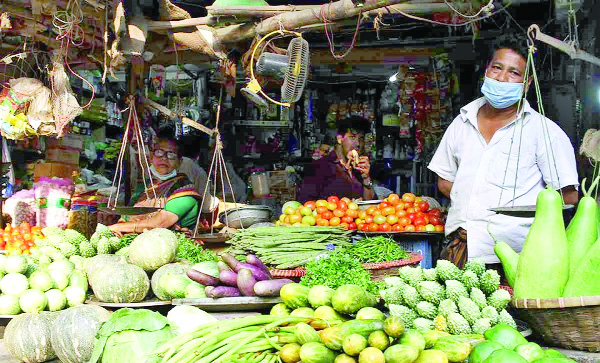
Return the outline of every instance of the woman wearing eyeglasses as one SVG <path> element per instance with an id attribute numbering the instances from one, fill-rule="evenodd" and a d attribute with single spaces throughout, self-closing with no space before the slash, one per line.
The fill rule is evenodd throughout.
<path id="1" fill-rule="evenodd" d="M 141 233 L 144 229 L 161 228 L 191 229 L 195 226 L 199 213 L 206 214 L 209 220 L 214 221 L 214 214 L 218 209 L 218 199 L 209 195 L 206 202 L 202 203 L 202 196 L 185 174 L 177 172 L 181 159 L 176 140 L 171 139 L 167 131 L 158 135 L 158 140 L 154 143 L 150 157 L 150 172 L 152 176 L 152 183 L 147 183 L 147 189 L 132 198 L 135 207 L 156 207 L 162 210 L 144 215 L 132 216 L 128 218 L 124 217 L 119 223 L 108 226 L 115 234 L 120 235 L 127 233 Z M 202 222 L 207 226 L 207 218 L 203 218 Z"/>

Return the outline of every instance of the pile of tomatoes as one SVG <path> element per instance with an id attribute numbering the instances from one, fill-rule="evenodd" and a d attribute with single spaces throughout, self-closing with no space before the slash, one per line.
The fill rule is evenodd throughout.
<path id="1" fill-rule="evenodd" d="M 0 250 L 5 250 L 7 254 L 30 254 L 32 249 L 35 245 L 36 240 L 43 237 L 40 226 L 35 226 L 31 227 L 28 222 L 24 222 L 13 228 L 11 224 L 7 224 L 5 228 L 0 230 Z"/>
<path id="2" fill-rule="evenodd" d="M 372 205 L 365 209 L 361 209 L 357 203 L 345 197 L 330 196 L 326 199 L 322 199 L 315 201 L 308 201 L 303 204 L 297 202 L 284 208 L 277 224 L 281 225 L 310 226 L 314 225 L 325 226 L 340 226 L 352 230 L 356 229 L 367 232 L 413 231 L 442 232 L 444 228 L 440 209 L 435 208 L 431 209 L 428 202 L 412 193 L 405 193 L 401 196 L 393 193 L 376 205 Z"/>

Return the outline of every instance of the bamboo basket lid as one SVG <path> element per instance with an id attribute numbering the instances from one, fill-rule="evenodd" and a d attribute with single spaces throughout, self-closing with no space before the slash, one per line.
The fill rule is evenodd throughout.
<path id="1" fill-rule="evenodd" d="M 549 299 L 513 299 L 511 303 L 515 308 L 522 309 L 558 309 L 574 307 L 578 307 L 595 306 L 600 305 L 600 296 L 564 297 Z"/>

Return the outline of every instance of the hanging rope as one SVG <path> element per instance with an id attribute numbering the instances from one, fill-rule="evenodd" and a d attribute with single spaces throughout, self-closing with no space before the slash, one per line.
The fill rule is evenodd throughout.
<path id="1" fill-rule="evenodd" d="M 129 114 L 122 140 L 121 146 L 117 160 L 116 170 L 113 178 L 111 191 L 117 190 L 113 198 L 112 191 L 107 204 L 108 208 L 114 208 L 116 207 L 122 181 L 123 173 L 123 163 L 126 150 L 129 146 L 130 134 L 135 138 L 138 155 L 138 160 L 140 164 L 144 186 L 147 195 L 149 190 L 146 181 L 146 175 L 150 182 L 150 188 L 155 199 L 157 198 L 156 191 L 150 171 L 148 160 L 143 142 L 143 135 L 136 109 L 134 96 L 128 97 L 128 106 Z"/>
<path id="2" fill-rule="evenodd" d="M 329 46 L 331 55 L 338 61 L 344 59 L 352 50 L 355 46 L 360 26 L 362 14 L 362 6 L 359 10 L 356 26 L 352 41 L 348 49 L 342 54 L 336 54 L 333 39 L 333 35 L 329 33 L 328 28 L 328 23 L 329 21 L 327 17 L 326 12 L 325 3 L 320 8 L 320 19 L 323 21 L 324 25 L 325 34 L 328 41 Z M 327 5 L 327 12 L 330 12 L 331 2 Z"/>
<path id="3" fill-rule="evenodd" d="M 68 59 L 69 48 L 71 44 L 76 47 L 80 47 L 84 44 L 85 38 L 85 33 L 80 25 L 83 19 L 83 14 L 79 0 L 69 0 L 64 11 L 58 11 L 54 14 L 52 23 L 58 32 L 56 39 L 61 41 L 59 56 L 70 73 L 88 85 L 92 92 L 92 95 L 88 103 L 81 108 L 87 108 L 92 102 L 95 96 L 94 86 L 88 80 L 81 76 L 71 68 Z M 78 41 L 75 39 L 81 39 Z"/>

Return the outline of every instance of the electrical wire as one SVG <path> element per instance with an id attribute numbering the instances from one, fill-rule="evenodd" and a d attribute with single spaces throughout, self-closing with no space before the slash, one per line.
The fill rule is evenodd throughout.
<path id="1" fill-rule="evenodd" d="M 473 15 L 469 15 L 463 14 L 455 8 L 452 5 L 449 1 L 445 0 L 444 0 L 445 4 L 452 10 L 460 16 L 466 18 L 476 18 L 483 12 L 491 12 L 494 8 L 493 4 L 494 0 L 490 0 L 488 4 L 482 7 L 477 13 Z"/>

